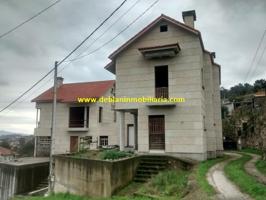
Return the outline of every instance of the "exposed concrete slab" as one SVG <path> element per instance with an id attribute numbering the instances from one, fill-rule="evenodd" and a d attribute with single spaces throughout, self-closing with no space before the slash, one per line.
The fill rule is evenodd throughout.
<path id="1" fill-rule="evenodd" d="M 0 164 L 6 164 L 14 166 L 33 165 L 32 164 L 44 163 L 49 162 L 49 158 L 47 157 L 27 157 L 23 158 L 19 158 L 14 160 L 4 162 L 0 162 Z"/>

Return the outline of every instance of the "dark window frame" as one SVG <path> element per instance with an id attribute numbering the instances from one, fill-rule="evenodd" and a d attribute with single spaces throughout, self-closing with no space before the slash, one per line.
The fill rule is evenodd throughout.
<path id="1" fill-rule="evenodd" d="M 98 122 L 101 123 L 102 123 L 103 113 L 103 108 L 104 107 L 100 106 L 98 112 L 99 112 L 98 115 L 99 113 L 98 118 Z"/>
<path id="2" fill-rule="evenodd" d="M 159 66 L 155 66 L 154 68 L 154 72 L 155 96 L 157 98 L 169 98 L 169 74 L 168 65 L 161 65 Z M 166 71 L 164 72 L 166 76 L 167 77 L 162 78 L 163 76 L 163 71 Z"/>
<path id="3" fill-rule="evenodd" d="M 71 128 L 88 128 L 89 126 L 89 107 L 83 106 L 72 106 L 70 107 L 69 108 L 69 118 L 68 127 Z M 83 109 L 83 113 L 82 117 L 79 118 L 81 119 L 77 119 L 77 120 L 79 124 L 73 124 L 74 119 L 72 119 L 74 114 L 72 113 L 76 111 L 72 111 L 75 109 L 81 109 L 81 108 Z M 86 113 L 86 119 L 85 116 L 85 111 Z"/>
<path id="4" fill-rule="evenodd" d="M 99 145 L 102 146 L 108 146 L 109 142 L 109 137 L 107 136 L 100 136 L 99 139 Z"/>
<path id="5" fill-rule="evenodd" d="M 168 25 L 164 24 L 165 25 L 160 25 L 160 32 L 168 32 Z"/>

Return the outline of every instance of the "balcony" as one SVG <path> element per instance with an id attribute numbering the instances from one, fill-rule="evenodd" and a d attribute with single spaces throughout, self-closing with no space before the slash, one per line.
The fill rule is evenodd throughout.
<path id="1" fill-rule="evenodd" d="M 70 120 L 69 122 L 69 126 L 68 131 L 71 132 L 79 131 L 80 132 L 87 132 L 89 130 L 88 125 L 88 120 Z"/>
<path id="2" fill-rule="evenodd" d="M 149 59 L 165 58 L 169 57 L 173 57 L 177 55 L 179 53 L 180 49 L 179 44 L 177 43 L 175 44 L 170 44 L 158 46 L 148 47 L 139 48 L 139 51 L 143 54 L 144 58 Z"/>
<path id="3" fill-rule="evenodd" d="M 155 89 L 155 98 L 163 98 L 168 99 L 169 97 L 168 87 L 158 87 L 156 88 Z M 146 103 L 146 106 L 151 107 L 175 107 L 177 103 L 173 102 L 165 101 L 167 102 L 150 102 Z"/>
<path id="4" fill-rule="evenodd" d="M 168 87 L 158 87 L 156 88 L 155 89 L 155 97 L 158 98 L 169 98 L 168 89 Z"/>

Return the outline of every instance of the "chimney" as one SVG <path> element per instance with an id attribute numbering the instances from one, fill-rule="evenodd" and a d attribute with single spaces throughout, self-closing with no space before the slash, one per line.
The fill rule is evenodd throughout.
<path id="1" fill-rule="evenodd" d="M 190 10 L 188 11 L 183 11 L 182 14 L 183 20 L 186 25 L 191 27 L 194 28 L 194 21 L 196 21 L 196 14 L 195 10 Z"/>
<path id="2" fill-rule="evenodd" d="M 60 77 L 57 77 L 57 88 L 59 88 L 63 83 L 64 78 Z"/>

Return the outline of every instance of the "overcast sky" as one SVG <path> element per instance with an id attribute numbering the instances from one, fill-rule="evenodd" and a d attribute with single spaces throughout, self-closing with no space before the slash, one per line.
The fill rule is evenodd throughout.
<path id="1" fill-rule="evenodd" d="M 196 28 L 201 31 L 205 47 L 208 51 L 216 51 L 216 62 L 222 65 L 222 86 L 228 88 L 233 85 L 244 81 L 260 39 L 266 27 L 266 0 L 260 0 L 161 0 L 158 4 L 126 31 L 112 42 L 97 52 L 78 61 L 73 62 L 65 67 L 61 74 L 65 78 L 64 82 L 75 82 L 114 79 L 114 76 L 102 68 L 109 62 L 108 55 L 134 35 L 150 22 L 163 13 L 182 22 L 182 11 L 194 9 L 197 15 Z M 0 110 L 20 94 L 27 89 L 53 67 L 54 61 L 62 59 L 123 1 L 121 0 L 63 0 L 41 15 L 14 32 L 0 40 Z M 0 130 L 19 132 L 32 134 L 35 124 L 35 105 L 29 101 L 53 84 L 49 77 L 19 102 L 6 111 L 0 114 Z M 0 35 L 11 28 L 32 16 L 56 0 L 0 0 Z M 92 51 L 114 36 L 125 27 L 149 6 L 155 0 L 140 0 L 138 4 L 103 36 L 99 41 L 87 49 L 87 53 Z M 138 0 L 128 0 L 118 13 L 78 51 L 73 57 L 84 51 L 89 44 Z M 260 63 L 256 63 L 247 81 L 251 83 L 260 78 L 266 78 L 266 52 Z M 262 45 L 262 50 L 266 45 L 266 37 Z M 261 49 L 257 61 L 261 57 Z"/>

